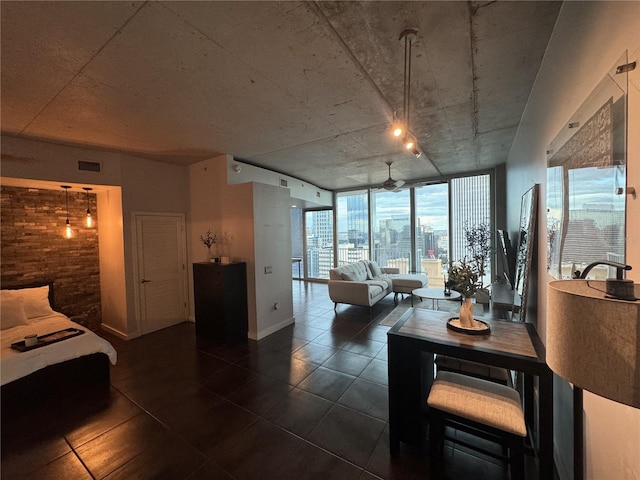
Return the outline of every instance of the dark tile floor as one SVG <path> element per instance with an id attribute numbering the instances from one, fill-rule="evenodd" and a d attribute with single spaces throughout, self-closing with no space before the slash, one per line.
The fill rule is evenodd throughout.
<path id="1" fill-rule="evenodd" d="M 324 284 L 308 284 L 293 282 L 295 324 L 259 341 L 228 349 L 196 338 L 193 324 L 185 323 L 127 342 L 105 335 L 118 350 L 119 359 L 111 374 L 112 385 L 109 395 L 63 396 L 60 402 L 48 402 L 21 414 L 2 419 L 2 478 L 121 479 L 139 478 L 170 479 L 463 479 L 508 479 L 508 469 L 501 462 L 450 442 L 445 450 L 444 467 L 433 469 L 425 446 L 413 449 L 403 444 L 397 458 L 389 455 L 386 331 L 379 323 L 394 307 L 391 295 L 371 309 L 340 305 L 335 313 Z M 537 478 L 537 462 L 527 457 L 527 478 Z"/>

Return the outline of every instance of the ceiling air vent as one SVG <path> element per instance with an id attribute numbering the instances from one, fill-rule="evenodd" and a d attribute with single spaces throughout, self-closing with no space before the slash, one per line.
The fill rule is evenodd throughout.
<path id="1" fill-rule="evenodd" d="M 78 169 L 82 171 L 101 172 L 101 164 L 97 162 L 82 161 L 78 161 Z"/>
<path id="2" fill-rule="evenodd" d="M 286 179 L 280 178 L 280 186 L 283 187 L 288 187 L 288 183 Z"/>

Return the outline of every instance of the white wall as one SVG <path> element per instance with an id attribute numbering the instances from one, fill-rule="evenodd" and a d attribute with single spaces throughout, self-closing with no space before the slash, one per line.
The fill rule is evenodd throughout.
<path id="1" fill-rule="evenodd" d="M 127 306 L 125 282 L 124 242 L 122 214 L 122 195 L 120 187 L 114 187 L 104 192 L 97 192 L 99 219 L 99 253 L 100 275 L 101 298 L 103 326 L 119 336 L 125 338 L 129 329 L 127 313 Z"/>
<path id="2" fill-rule="evenodd" d="M 135 302 L 135 284 L 133 259 L 136 246 L 133 242 L 135 226 L 134 213 L 181 213 L 188 217 L 189 205 L 189 179 L 188 170 L 183 166 L 174 165 L 140 158 L 134 158 L 123 156 L 121 168 L 122 174 L 121 180 L 123 199 L 123 224 L 127 305 L 128 335 L 136 335 L 139 331 L 139 320 Z"/>
<path id="3" fill-rule="evenodd" d="M 291 268 L 291 213 L 289 192 L 284 188 L 254 183 L 253 188 L 254 235 L 255 243 L 255 275 L 256 295 L 255 304 L 257 319 L 256 330 L 251 338 L 260 339 L 294 322 L 293 314 Z M 270 268 L 272 273 L 265 273 L 265 268 Z M 279 308 L 274 308 L 277 301 Z"/>
<path id="4" fill-rule="evenodd" d="M 290 192 L 285 188 L 251 182 L 228 185 L 228 175 L 235 175 L 228 167 L 233 157 L 222 155 L 189 166 L 190 177 L 191 247 L 193 262 L 206 261 L 206 250 L 199 238 L 210 228 L 220 237 L 225 232 L 233 239 L 230 245 L 224 247 L 224 252 L 234 260 L 247 262 L 247 281 L 249 338 L 259 339 L 293 322 L 291 262 Z M 272 266 L 273 274 L 264 275 L 264 266 Z M 273 309 L 274 302 L 279 301 L 279 309 Z"/>
<path id="5" fill-rule="evenodd" d="M 546 235 L 546 148 L 625 50 L 630 51 L 629 61 L 640 61 L 637 50 L 640 44 L 640 2 L 564 2 L 507 162 L 507 222 L 509 230 L 516 231 L 518 222 L 521 195 L 535 183 L 541 183 L 541 189 L 538 243 L 540 247 L 537 264 L 538 278 L 537 286 L 538 330 L 544 340 L 546 332 Z M 586 429 L 585 450 L 586 461 L 585 476 L 589 479 L 640 479 L 640 410 L 620 405 L 585 392 L 584 408 Z M 628 185 L 635 185 L 640 191 L 639 131 L 638 70 L 631 75 L 635 92 L 630 95 L 628 177 Z M 628 196 L 627 225 L 627 262 L 634 267 L 629 277 L 640 281 L 640 213 L 639 200 Z M 557 429 L 570 429 L 570 411 L 562 410 L 567 398 L 559 398 L 556 404 L 556 460 L 561 478 L 570 478 L 572 457 L 571 445 L 558 439 L 567 437 L 567 432 Z"/>
<path id="6" fill-rule="evenodd" d="M 311 184 L 289 176 L 237 161 L 229 156 L 227 165 L 228 181 L 229 185 L 234 184 L 253 182 L 280 187 L 280 181 L 285 180 L 290 191 L 291 198 L 302 200 L 305 208 L 328 206 L 333 206 L 333 196 L 332 192 L 321 189 Z"/>

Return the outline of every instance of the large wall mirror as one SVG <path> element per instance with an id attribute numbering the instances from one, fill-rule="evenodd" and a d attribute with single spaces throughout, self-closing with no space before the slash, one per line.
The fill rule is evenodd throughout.
<path id="1" fill-rule="evenodd" d="M 626 156 L 627 74 L 616 67 L 627 63 L 626 52 L 612 69 L 601 81 L 572 117 L 548 148 L 547 169 L 547 237 L 548 273 L 556 279 L 568 279 L 592 262 L 606 260 L 625 263 Z M 603 279 L 615 276 L 615 271 L 606 266 L 593 268 L 590 278 Z"/>
<path id="2" fill-rule="evenodd" d="M 523 195 L 521 203 L 521 211 L 515 264 L 514 299 L 513 304 L 514 304 L 512 320 L 517 321 L 525 322 L 527 303 L 533 258 L 533 244 L 535 240 L 537 221 L 538 207 L 539 185 L 536 184 Z"/>

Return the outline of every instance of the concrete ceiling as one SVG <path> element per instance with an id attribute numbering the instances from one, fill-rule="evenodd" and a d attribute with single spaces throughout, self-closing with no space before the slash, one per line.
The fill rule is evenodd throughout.
<path id="1" fill-rule="evenodd" d="M 1 128 L 3 134 L 130 153 L 170 163 L 187 164 L 224 153 L 331 190 L 377 185 L 389 177 L 385 162 L 392 161 L 392 177 L 408 182 L 492 167 L 505 162 L 561 5 L 557 2 L 401 2 L 277 2 L 211 1 L 187 2 L 1 2 Z M 407 27 L 419 30 L 412 54 L 410 126 L 425 154 L 417 159 L 389 134 L 394 110 L 402 117 L 404 44 L 398 37 Z"/>

